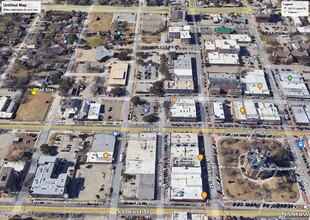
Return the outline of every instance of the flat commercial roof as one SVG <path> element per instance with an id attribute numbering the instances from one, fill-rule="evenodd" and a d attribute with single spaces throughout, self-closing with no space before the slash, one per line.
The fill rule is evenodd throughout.
<path id="1" fill-rule="evenodd" d="M 191 99 L 188 99 L 180 98 L 178 99 L 177 99 L 176 103 L 173 103 L 170 109 L 170 116 L 173 117 L 183 117 L 188 118 L 190 117 L 195 118 L 197 117 L 196 110 L 196 105 L 195 100 Z"/>
<path id="2" fill-rule="evenodd" d="M 225 120 L 225 115 L 224 110 L 223 103 L 219 102 L 213 102 L 213 110 L 214 118 L 218 120 Z"/>
<path id="3" fill-rule="evenodd" d="M 185 26 L 171 27 L 169 27 L 169 33 L 172 33 L 184 31 L 190 31 L 191 29 L 189 25 L 187 25 Z"/>
<path id="4" fill-rule="evenodd" d="M 0 110 L 1 112 L 3 108 L 8 99 L 7 97 L 0 97 Z"/>
<path id="5" fill-rule="evenodd" d="M 234 54 L 221 54 L 217 52 L 211 52 L 213 53 L 208 53 L 208 60 L 209 64 L 228 65 L 239 65 L 239 59 L 238 55 Z"/>
<path id="6" fill-rule="evenodd" d="M 97 132 L 94 136 L 92 144 L 90 151 L 93 152 L 104 152 L 113 153 L 114 151 L 116 139 L 112 134 L 98 133 Z"/>
<path id="7" fill-rule="evenodd" d="M 174 200 L 195 199 L 193 200 L 200 199 L 201 189 L 202 191 L 201 169 L 199 160 L 196 159 L 199 154 L 198 141 L 198 135 L 194 133 L 172 133 L 171 136 L 171 186 L 171 193 L 170 198 Z"/>
<path id="8" fill-rule="evenodd" d="M 174 74 L 180 77 L 181 76 L 185 76 L 192 77 L 192 71 L 191 56 L 189 55 L 179 55 L 177 59 L 178 60 L 174 60 Z"/>
<path id="9" fill-rule="evenodd" d="M 211 41 L 205 41 L 204 47 L 205 45 L 205 50 L 210 51 L 215 51 L 216 49 L 215 43 Z"/>
<path id="10" fill-rule="evenodd" d="M 258 107 L 257 110 L 259 114 L 260 120 L 265 121 L 281 121 L 278 111 L 277 107 L 272 103 L 266 103 L 261 102 L 257 103 Z"/>
<path id="11" fill-rule="evenodd" d="M 202 185 L 201 174 L 201 168 L 199 167 L 188 167 L 182 166 L 184 167 L 172 167 L 171 170 L 171 184 L 170 199 L 175 200 L 201 200 Z"/>
<path id="12" fill-rule="evenodd" d="M 194 85 L 193 81 L 184 81 L 186 80 L 168 81 L 166 80 L 164 83 L 164 87 L 167 91 L 168 89 L 183 90 L 190 90 L 188 91 L 194 90 Z"/>
<path id="13" fill-rule="evenodd" d="M 94 136 L 91 148 L 89 152 L 87 152 L 87 162 L 90 163 L 111 163 L 113 159 L 115 144 L 116 140 L 114 136 L 111 134 L 100 133 L 96 133 Z M 103 154 L 108 152 L 109 156 L 108 158 L 104 158 Z"/>
<path id="14" fill-rule="evenodd" d="M 190 32 L 188 31 L 181 31 L 180 34 L 180 38 L 183 39 L 190 39 L 191 37 Z"/>
<path id="15" fill-rule="evenodd" d="M 205 214 L 189 213 L 187 212 L 174 212 L 172 215 L 172 220 L 207 220 L 209 215 Z"/>
<path id="16" fill-rule="evenodd" d="M 310 98 L 310 96 L 309 92 L 301 75 L 297 73 L 283 71 L 279 73 L 279 78 L 282 89 L 284 96 L 289 97 L 295 97 L 306 98 Z M 288 80 L 288 76 L 292 76 L 292 80 L 290 81 Z"/>
<path id="17" fill-rule="evenodd" d="M 156 133 L 130 133 L 128 139 L 128 145 L 126 153 L 126 166 L 125 173 L 133 175 L 144 174 L 155 174 L 156 147 L 157 143 L 156 140 L 157 138 Z"/>
<path id="18" fill-rule="evenodd" d="M 245 100 L 247 101 L 244 101 L 243 105 L 245 109 L 247 119 L 252 119 L 250 118 L 257 119 L 259 118 L 259 115 L 257 111 L 257 107 L 256 107 L 254 102 L 249 100 Z"/>
<path id="19" fill-rule="evenodd" d="M 300 105 L 296 106 L 291 106 L 291 108 L 293 112 L 296 124 L 309 124 L 310 122 L 310 110 L 309 106 L 305 105 Z M 308 115 L 307 113 L 308 111 Z"/>
<path id="20" fill-rule="evenodd" d="M 86 117 L 90 120 L 98 120 L 99 118 L 100 110 L 102 105 L 99 103 L 91 103 L 89 109 L 88 116 Z"/>
<path id="21" fill-rule="evenodd" d="M 215 40 L 215 44 L 216 48 L 223 49 L 229 49 L 236 48 L 240 50 L 240 46 L 238 45 L 236 40 L 226 40 L 220 39 L 222 40 Z"/>
<path id="22" fill-rule="evenodd" d="M 248 43 L 252 42 L 251 36 L 250 38 L 248 35 L 244 34 L 231 34 L 230 37 L 231 40 L 236 40 L 236 41 L 241 43 L 245 42 L 243 43 Z"/>
<path id="23" fill-rule="evenodd" d="M 63 196 L 63 195 L 65 191 L 67 181 L 67 177 L 68 177 L 66 173 L 63 173 L 59 174 L 57 178 L 52 178 L 52 175 L 54 170 L 54 166 L 56 165 L 58 158 L 50 156 L 41 156 L 38 161 L 38 166 L 36 171 L 35 176 L 30 189 L 31 194 L 46 196 L 54 196 L 58 197 Z"/>
<path id="24" fill-rule="evenodd" d="M 234 113 L 235 118 L 240 121 L 253 120 L 259 121 L 274 122 L 280 122 L 281 120 L 276 106 L 272 103 L 255 102 L 250 100 L 247 100 L 243 102 L 243 103 L 239 101 L 235 101 L 231 102 Z M 245 110 L 245 114 L 242 114 L 240 110 L 243 106 Z"/>
<path id="25" fill-rule="evenodd" d="M 242 114 L 240 111 L 241 108 L 244 108 L 243 103 L 238 101 L 234 101 L 232 102 L 231 103 L 232 109 L 234 113 L 234 116 L 236 120 L 245 120 L 247 119 L 245 114 Z"/>
<path id="26" fill-rule="evenodd" d="M 172 145 L 179 144 L 198 144 L 198 137 L 196 133 L 171 133 L 171 143 Z"/>
<path id="27" fill-rule="evenodd" d="M 241 78 L 241 82 L 243 83 L 243 90 L 246 95 L 269 95 L 270 93 L 265 77 L 265 74 L 263 70 L 255 70 L 252 72 L 248 72 L 245 76 Z M 258 86 L 260 83 L 262 86 L 260 89 Z"/>
<path id="28" fill-rule="evenodd" d="M 153 200 L 155 197 L 155 174 L 144 174 L 140 175 L 136 175 L 136 194 L 138 199 L 141 200 Z"/>
<path id="29" fill-rule="evenodd" d="M 117 85 L 126 85 L 127 76 L 128 74 L 128 70 L 129 64 L 124 62 L 119 62 L 115 63 L 112 63 L 111 66 L 111 72 L 109 78 L 109 84 L 110 86 Z"/>

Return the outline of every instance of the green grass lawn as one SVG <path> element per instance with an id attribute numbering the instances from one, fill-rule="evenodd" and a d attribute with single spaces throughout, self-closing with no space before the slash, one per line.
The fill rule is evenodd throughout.
<path id="1" fill-rule="evenodd" d="M 105 40 L 101 38 L 97 37 L 90 37 L 85 39 L 88 45 L 92 47 L 97 47 L 104 44 L 105 42 Z"/>

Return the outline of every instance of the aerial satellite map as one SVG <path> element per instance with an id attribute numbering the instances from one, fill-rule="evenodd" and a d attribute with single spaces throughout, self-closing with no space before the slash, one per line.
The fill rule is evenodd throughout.
<path id="1" fill-rule="evenodd" d="M 310 220 L 310 31 L 309 0 L 91 0 L 0 0 L 0 220 L 285 220 Z"/>

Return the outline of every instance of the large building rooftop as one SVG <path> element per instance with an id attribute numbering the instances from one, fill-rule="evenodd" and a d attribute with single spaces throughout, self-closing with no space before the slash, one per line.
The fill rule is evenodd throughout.
<path id="1" fill-rule="evenodd" d="M 288 97 L 305 98 L 310 98 L 310 96 L 309 92 L 301 75 L 297 73 L 283 71 L 279 73 L 279 78 L 282 89 L 284 96 Z M 292 78 L 290 81 L 287 76 L 291 76 Z"/>
<path id="2" fill-rule="evenodd" d="M 115 145 L 116 139 L 115 141 L 115 137 L 111 134 L 98 133 L 94 135 L 94 137 L 93 142 L 90 150 L 87 154 L 87 162 L 90 163 L 110 163 L 112 162 Z M 108 152 L 109 156 L 110 157 L 104 159 L 103 154 Z"/>
<path id="3" fill-rule="evenodd" d="M 58 158 L 50 156 L 41 156 L 38 161 L 38 165 L 33 182 L 32 183 L 30 191 L 30 194 L 37 196 L 54 197 L 62 197 L 65 192 L 68 177 L 66 173 L 62 173 L 54 177 L 56 168 L 58 164 L 59 160 Z"/>
<path id="4" fill-rule="evenodd" d="M 196 200 L 201 199 L 202 186 L 200 162 L 197 158 L 199 154 L 198 141 L 198 135 L 193 133 L 172 133 L 171 136 L 171 188 L 170 200 Z"/>
<path id="5" fill-rule="evenodd" d="M 231 34 L 230 37 L 231 40 L 235 40 L 239 43 L 251 43 L 252 41 L 251 37 L 250 37 L 246 34 Z"/>
<path id="6" fill-rule="evenodd" d="M 232 109 L 235 120 L 238 121 L 250 123 L 254 123 L 263 122 L 273 124 L 277 124 L 281 123 L 281 119 L 278 112 L 277 107 L 272 103 L 254 102 L 250 100 L 247 100 L 243 102 L 238 101 L 234 101 L 230 104 L 232 104 Z M 245 113 L 243 114 L 240 112 L 241 108 L 245 108 Z"/>
<path id="7" fill-rule="evenodd" d="M 122 86 L 126 85 L 127 76 L 128 74 L 129 64 L 124 62 L 118 62 L 116 63 L 112 63 L 111 66 L 111 72 L 110 74 L 108 84 L 109 82 L 109 86 L 118 86 L 116 85 Z"/>
<path id="8" fill-rule="evenodd" d="M 156 133 L 131 133 L 129 137 L 127 150 L 126 153 L 126 166 L 125 173 L 133 175 L 142 174 L 155 174 L 156 146 Z"/>
<path id="9" fill-rule="evenodd" d="M 216 48 L 220 49 L 229 50 L 235 49 L 236 51 L 240 51 L 240 46 L 238 45 L 236 40 L 215 40 L 215 44 Z"/>
<path id="10" fill-rule="evenodd" d="M 192 79 L 192 68 L 191 59 L 190 55 L 179 55 L 177 59 L 178 60 L 174 60 L 174 74 L 175 74 L 177 78 L 181 79 L 185 77 L 185 78 Z"/>
<path id="11" fill-rule="evenodd" d="M 190 99 L 180 98 L 178 99 L 177 99 L 176 103 L 173 103 L 170 109 L 170 117 L 187 118 L 195 118 L 197 117 L 196 110 L 196 104 L 194 99 Z"/>
<path id="12" fill-rule="evenodd" d="M 310 124 L 310 105 L 308 104 L 303 103 L 303 104 L 296 105 L 292 105 L 291 108 L 292 109 L 296 124 L 303 124 L 307 125 Z"/>
<path id="13" fill-rule="evenodd" d="M 216 52 L 211 52 L 213 53 L 208 53 L 208 63 L 211 65 L 239 65 L 239 58 L 237 54 L 223 54 Z"/>
<path id="14" fill-rule="evenodd" d="M 213 104 L 212 102 L 213 108 L 213 115 L 214 121 L 225 121 L 225 113 L 223 103 L 219 102 L 214 102 Z"/>
<path id="15" fill-rule="evenodd" d="M 269 95 L 270 93 L 265 77 L 265 74 L 263 70 L 255 70 L 252 72 L 248 72 L 245 76 L 241 78 L 244 94 L 249 95 Z M 257 85 L 261 84 L 262 87 L 261 88 Z"/>

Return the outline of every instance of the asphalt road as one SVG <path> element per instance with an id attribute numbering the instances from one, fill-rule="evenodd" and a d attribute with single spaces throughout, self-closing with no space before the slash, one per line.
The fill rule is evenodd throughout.
<path id="1" fill-rule="evenodd" d="M 203 133 L 220 133 L 243 134 L 248 134 L 249 130 L 240 128 L 241 129 L 233 128 L 202 128 L 180 127 L 171 127 L 155 128 L 147 127 L 144 125 L 140 125 L 133 127 L 134 126 L 129 127 L 107 126 L 80 126 L 68 125 L 70 126 L 62 125 L 53 125 L 49 126 L 50 130 L 75 131 L 112 131 L 116 130 L 120 132 L 180 132 Z M 0 124 L 0 129 L 16 130 L 37 131 L 46 129 L 46 125 L 29 124 L 25 125 L 21 124 L 20 125 L 16 124 Z M 310 135 L 310 131 L 291 131 L 289 135 L 285 130 L 256 130 L 258 134 L 279 135 L 288 135 L 295 136 Z"/>
<path id="2" fill-rule="evenodd" d="M 143 206 L 123 205 L 118 208 L 87 207 L 71 206 L 51 206 L 53 205 L 45 206 L 39 206 L 32 205 L 28 206 L 0 206 L 0 213 L 15 213 L 19 214 L 26 213 L 57 213 L 84 214 L 101 214 L 103 215 L 108 214 L 112 216 L 119 215 L 134 215 L 138 212 L 142 212 L 137 215 L 170 215 L 179 210 L 179 211 L 193 213 L 203 213 L 213 217 L 220 216 L 236 216 L 259 217 L 277 217 L 286 215 L 301 216 L 310 216 L 310 210 L 297 210 L 275 209 L 264 209 L 263 211 L 255 209 L 222 210 L 215 210 L 203 208 L 193 207 L 189 208 L 183 207 L 171 206 L 158 209 L 157 207 Z"/>

